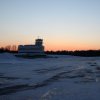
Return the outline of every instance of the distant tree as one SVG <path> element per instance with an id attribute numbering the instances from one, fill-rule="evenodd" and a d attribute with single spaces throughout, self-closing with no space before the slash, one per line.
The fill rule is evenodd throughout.
<path id="1" fill-rule="evenodd" d="M 10 51 L 11 49 L 11 45 L 7 45 L 5 48 L 6 51 Z"/>
<path id="2" fill-rule="evenodd" d="M 17 51 L 17 47 L 18 46 L 14 45 L 11 47 L 11 51 Z"/>
<path id="3" fill-rule="evenodd" d="M 4 48 L 2 46 L 0 49 L 0 53 L 3 53 L 4 52 Z"/>

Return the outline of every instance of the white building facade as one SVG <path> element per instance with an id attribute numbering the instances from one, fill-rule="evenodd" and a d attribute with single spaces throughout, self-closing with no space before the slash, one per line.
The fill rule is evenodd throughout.
<path id="1" fill-rule="evenodd" d="M 18 53 L 21 55 L 44 55 L 44 48 L 43 43 L 43 39 L 36 39 L 35 41 L 35 45 L 19 45 L 18 48 Z"/>

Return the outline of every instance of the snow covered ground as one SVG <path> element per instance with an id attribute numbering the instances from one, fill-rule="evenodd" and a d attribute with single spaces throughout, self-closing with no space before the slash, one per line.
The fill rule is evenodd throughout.
<path id="1" fill-rule="evenodd" d="M 17 58 L 13 55 L 8 53 L 2 53 L 4 54 L 0 54 L 0 100 L 100 100 L 100 57 L 79 57 L 63 55 L 64 56 L 58 55 L 54 55 L 58 57 L 56 58 L 45 58 L 29 59 Z"/>

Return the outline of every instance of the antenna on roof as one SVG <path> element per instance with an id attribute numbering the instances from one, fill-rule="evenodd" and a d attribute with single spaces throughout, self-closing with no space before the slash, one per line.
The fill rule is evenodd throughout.
<path id="1" fill-rule="evenodd" d="M 38 40 L 40 38 L 38 35 Z"/>

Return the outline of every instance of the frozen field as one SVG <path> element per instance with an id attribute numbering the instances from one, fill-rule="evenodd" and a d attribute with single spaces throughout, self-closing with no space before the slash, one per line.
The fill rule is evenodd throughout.
<path id="1" fill-rule="evenodd" d="M 47 58 L 29 59 L 17 58 L 11 54 L 5 53 L 4 54 L 0 54 L 0 100 L 100 100 L 100 57 L 85 57 L 65 56 L 57 55 L 56 54 L 57 58 Z"/>

